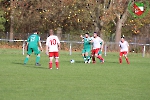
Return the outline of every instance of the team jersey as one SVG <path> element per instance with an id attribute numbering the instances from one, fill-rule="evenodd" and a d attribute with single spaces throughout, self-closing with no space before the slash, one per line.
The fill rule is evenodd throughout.
<path id="1" fill-rule="evenodd" d="M 120 48 L 120 52 L 122 52 L 127 51 L 128 53 L 128 49 L 129 45 L 127 41 L 124 41 L 123 44 L 120 40 L 119 45 L 121 49 Z"/>
<path id="2" fill-rule="evenodd" d="M 29 49 L 30 48 L 35 48 L 33 47 L 37 48 L 38 47 L 38 43 L 40 40 L 40 39 L 39 35 L 35 34 L 33 34 L 29 36 L 27 40 L 28 44 Z"/>
<path id="3" fill-rule="evenodd" d="M 93 45 L 93 49 L 96 49 L 101 48 L 101 44 L 100 43 L 104 41 L 99 37 L 95 37 L 97 38 L 92 37 Z"/>
<path id="4" fill-rule="evenodd" d="M 60 42 L 57 36 L 53 35 L 51 36 L 49 36 L 46 41 L 46 46 L 50 47 L 49 48 L 49 52 L 58 52 L 58 44 L 60 44 Z"/>
<path id="5" fill-rule="evenodd" d="M 84 42 L 83 50 L 84 49 L 91 49 L 91 42 L 90 44 L 91 38 L 83 38 Z"/>

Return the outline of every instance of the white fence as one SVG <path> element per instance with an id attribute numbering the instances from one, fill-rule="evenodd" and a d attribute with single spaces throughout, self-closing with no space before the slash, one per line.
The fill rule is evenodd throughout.
<path id="1" fill-rule="evenodd" d="M 134 43 L 129 43 L 130 45 L 130 52 L 136 52 L 140 53 L 138 52 L 142 53 L 142 55 L 144 58 L 146 53 L 150 53 L 150 44 L 146 44 Z M 82 46 L 83 42 L 77 41 L 59 41 L 63 44 L 66 44 L 70 55 L 72 55 L 72 51 L 77 49 L 80 50 L 82 49 Z M 107 52 L 114 51 L 114 49 L 116 45 L 116 43 L 114 42 L 105 42 L 104 49 L 104 55 L 107 56 Z M 12 40 L 4 39 L 0 39 L 1 42 L 21 42 L 20 46 L 21 44 L 22 46 L 22 53 L 24 56 L 25 49 L 25 45 L 27 40 Z M 40 41 L 44 44 L 45 44 L 46 41 Z M 139 51 L 135 49 L 137 49 L 138 47 Z"/>

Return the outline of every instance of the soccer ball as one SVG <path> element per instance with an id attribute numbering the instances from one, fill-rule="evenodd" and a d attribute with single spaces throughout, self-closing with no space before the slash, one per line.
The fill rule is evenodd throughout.
<path id="1" fill-rule="evenodd" d="M 76 61 L 72 59 L 71 58 L 70 63 L 74 63 Z"/>

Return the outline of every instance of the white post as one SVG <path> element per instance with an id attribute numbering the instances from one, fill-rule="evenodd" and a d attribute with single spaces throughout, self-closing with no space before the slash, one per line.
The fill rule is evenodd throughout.
<path id="1" fill-rule="evenodd" d="M 144 44 L 143 51 L 143 57 L 145 57 L 145 46 Z"/>
<path id="2" fill-rule="evenodd" d="M 107 51 L 107 44 L 105 44 L 105 52 L 104 53 L 106 57 Z"/>
<path id="3" fill-rule="evenodd" d="M 23 41 L 23 46 L 22 48 L 23 52 L 23 56 L 24 54 L 25 50 L 24 52 L 25 48 L 25 41 Z"/>
<path id="4" fill-rule="evenodd" d="M 70 47 L 69 52 L 70 50 L 70 56 L 72 53 L 72 49 L 71 51 L 72 47 L 72 44 L 70 42 Z"/>

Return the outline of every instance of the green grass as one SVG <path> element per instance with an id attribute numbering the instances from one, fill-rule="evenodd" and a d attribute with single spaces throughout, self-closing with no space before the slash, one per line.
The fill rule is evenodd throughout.
<path id="1" fill-rule="evenodd" d="M 41 55 L 41 62 L 42 66 L 38 67 L 34 66 L 35 62 L 35 55 L 32 55 L 29 60 L 28 64 L 24 67 L 23 63 L 25 56 L 23 56 L 21 50 L 13 49 L 0 49 L 0 100 L 150 100 L 150 58 L 143 58 L 141 54 L 129 54 L 129 59 L 131 63 L 130 65 L 126 64 L 125 60 L 123 58 L 123 65 L 118 64 L 118 53 L 108 53 L 105 59 L 105 63 L 101 65 L 97 59 L 97 64 L 84 64 L 81 57 L 80 52 L 74 52 L 70 57 L 69 52 L 61 51 L 60 54 L 60 69 L 56 71 L 55 64 L 53 64 L 53 69 L 51 70 L 48 69 L 48 58 L 43 52 Z M 70 63 L 70 59 L 74 59 L 76 62 L 73 64 Z"/>

